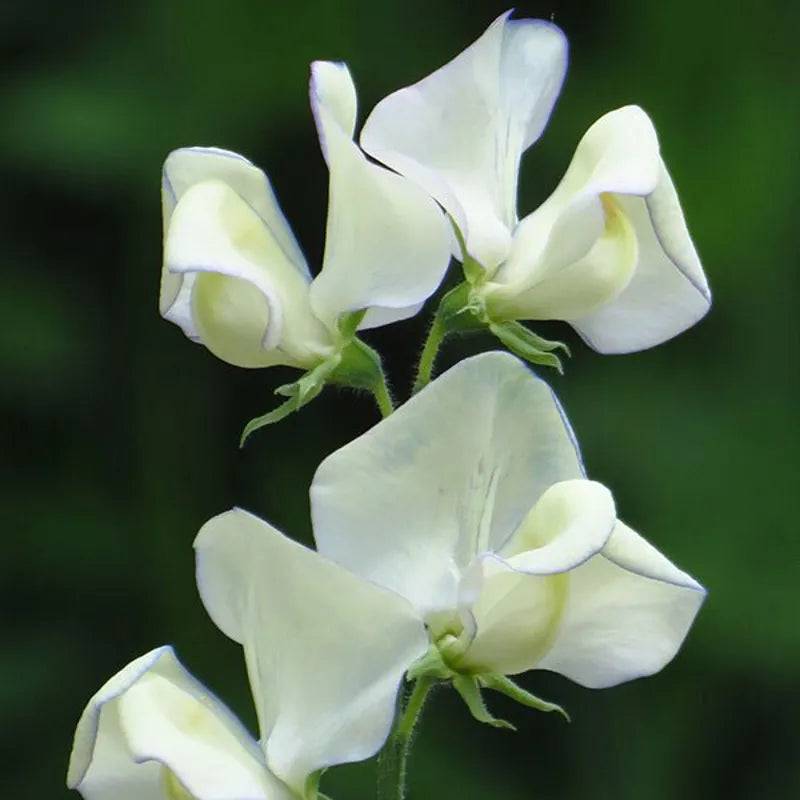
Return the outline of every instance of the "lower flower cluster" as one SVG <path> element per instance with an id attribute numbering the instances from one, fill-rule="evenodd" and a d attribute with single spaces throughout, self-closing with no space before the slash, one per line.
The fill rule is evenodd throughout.
<path id="1" fill-rule="evenodd" d="M 217 626 L 243 648 L 261 733 L 257 744 L 223 705 L 181 668 L 170 647 L 156 650 L 125 668 L 93 698 L 79 725 L 68 780 L 88 798 L 150 797 L 251 798 L 315 797 L 320 772 L 335 764 L 367 758 L 379 750 L 391 732 L 401 682 L 451 682 L 477 720 L 503 726 L 487 709 L 481 692 L 493 689 L 544 711 L 561 709 L 520 689 L 507 677 L 532 669 L 554 670 L 589 688 L 605 687 L 659 671 L 677 652 L 704 598 L 704 589 L 620 520 L 610 490 L 586 477 L 573 433 L 551 389 L 512 355 L 493 352 L 467 359 L 446 372 L 381 423 L 322 462 L 309 490 L 317 551 L 304 548 L 249 512 L 235 508 L 207 522 L 196 538 L 197 583 L 203 603 Z"/>

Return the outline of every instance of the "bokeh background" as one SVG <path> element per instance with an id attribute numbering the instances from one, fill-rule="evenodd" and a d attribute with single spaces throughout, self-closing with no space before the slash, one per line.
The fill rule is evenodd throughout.
<path id="1" fill-rule="evenodd" d="M 216 360 L 157 315 L 160 260 L 159 173 L 164 154 L 182 144 L 220 145 L 244 153 L 267 170 L 312 265 L 321 263 L 326 202 L 326 174 L 307 105 L 308 64 L 315 58 L 347 60 L 357 81 L 364 112 L 391 90 L 417 79 L 463 49 L 506 6 L 503 2 L 446 0 L 193 2 L 64 3 L 59 0 L 6 1 L 0 12 L 3 81 L 0 138 L 2 268 L 0 362 L 5 461 L 0 491 L 2 513 L 0 695 L 3 798 L 68 798 L 64 777 L 74 725 L 88 697 L 125 662 L 158 644 L 174 643 L 185 662 L 253 725 L 241 653 L 207 619 L 194 589 L 191 539 L 204 520 L 236 503 L 252 509 L 297 538 L 310 541 L 307 488 L 320 459 L 377 421 L 368 399 L 328 392 L 300 415 L 258 435 L 242 454 L 235 447 L 242 423 L 273 405 L 272 389 L 293 377 L 289 370 L 243 371 Z M 633 101 L 647 108 L 655 122 L 716 297 L 711 315 L 690 332 L 652 352 L 603 358 L 580 344 L 565 325 L 542 329 L 575 345 L 565 378 L 549 374 L 573 421 L 592 475 L 613 487 L 626 520 L 709 586 L 710 597 L 681 654 L 661 675 L 602 692 L 587 691 L 549 673 L 529 673 L 524 685 L 570 709 L 572 725 L 495 700 L 493 708 L 519 726 L 517 735 L 474 724 L 451 692 L 440 691 L 428 709 L 412 765 L 412 798 L 614 798 L 622 800 L 800 797 L 800 667 L 797 423 L 798 188 L 800 181 L 796 3 L 550 1 L 519 4 L 519 15 L 553 17 L 572 39 L 571 69 L 563 96 L 545 136 L 524 161 L 520 209 L 528 211 L 554 187 L 583 131 L 603 112 Z M 368 337 L 385 354 L 398 394 L 406 392 L 427 319 L 423 316 Z M 329 772 L 325 790 L 339 800 L 374 797 L 372 762 Z M 477 337 L 447 346 L 441 366 L 493 345 Z"/>

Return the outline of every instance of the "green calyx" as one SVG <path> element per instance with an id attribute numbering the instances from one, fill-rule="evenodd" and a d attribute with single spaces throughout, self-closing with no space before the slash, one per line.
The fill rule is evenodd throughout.
<path id="1" fill-rule="evenodd" d="M 432 380 L 434 365 L 439 349 L 446 338 L 452 334 L 462 334 L 488 330 L 498 338 L 511 352 L 530 363 L 555 368 L 559 373 L 563 373 L 561 360 L 555 351 L 560 349 L 569 356 L 569 350 L 566 344 L 548 340 L 535 334 L 516 320 L 494 320 L 487 309 L 481 289 L 485 279 L 482 268 L 471 258 L 465 257 L 463 266 L 468 279 L 450 290 L 442 299 L 433 320 L 418 366 L 413 392 L 418 392 Z"/>
<path id="2" fill-rule="evenodd" d="M 487 707 L 483 694 L 486 689 L 501 693 L 522 705 L 543 712 L 557 712 L 570 722 L 570 717 L 561 706 L 538 697 L 524 689 L 506 676 L 490 672 L 478 672 L 460 669 L 446 655 L 446 641 L 444 651 L 440 648 L 439 643 L 431 645 L 427 653 L 411 666 L 407 674 L 410 681 L 421 680 L 451 683 L 462 699 L 473 717 L 479 722 L 503 729 L 516 730 L 512 724 L 493 715 Z M 451 637 L 442 637 L 446 640 Z"/>
<path id="3" fill-rule="evenodd" d="M 560 350 L 570 357 L 570 351 L 566 344 L 548 340 L 535 334 L 519 322 L 514 320 L 493 319 L 486 306 L 482 291 L 488 275 L 481 264 L 468 253 L 463 235 L 451 218 L 451 223 L 462 253 L 462 268 L 466 280 L 444 296 L 437 312 L 437 320 L 442 329 L 440 342 L 449 334 L 489 329 L 511 352 L 530 363 L 554 368 L 563 375 L 562 363 L 555 351 Z"/>
<path id="4" fill-rule="evenodd" d="M 489 330 L 512 352 L 530 363 L 554 368 L 563 374 L 562 362 L 555 351 L 560 350 L 569 357 L 570 351 L 565 343 L 548 340 L 536 334 L 516 320 L 495 320 L 488 311 L 481 291 L 482 281 L 472 281 L 468 279 L 454 288 L 443 298 L 437 314 L 441 321 L 445 336 L 451 333 L 464 333 L 477 330 Z"/>
<path id="5" fill-rule="evenodd" d="M 274 409 L 249 421 L 242 431 L 240 442 L 242 448 L 251 434 L 263 427 L 276 423 L 313 401 L 328 383 L 371 392 L 383 416 L 387 416 L 393 409 L 391 397 L 388 390 L 380 356 L 375 350 L 356 337 L 356 330 L 365 312 L 364 310 L 343 315 L 339 322 L 340 345 L 334 353 L 303 374 L 298 380 L 278 387 L 274 393 L 288 398 Z"/>
<path id="6" fill-rule="evenodd" d="M 555 368 L 560 374 L 564 374 L 561 360 L 554 351 L 561 349 L 567 356 L 571 355 L 568 346 L 561 342 L 548 340 L 539 336 L 517 321 L 505 321 L 501 322 L 490 322 L 488 328 L 511 352 L 530 363 Z"/>

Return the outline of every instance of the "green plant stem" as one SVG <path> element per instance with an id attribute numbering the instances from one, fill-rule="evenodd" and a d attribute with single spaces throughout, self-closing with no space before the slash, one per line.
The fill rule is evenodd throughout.
<path id="1" fill-rule="evenodd" d="M 419 360 L 415 382 L 411 394 L 416 394 L 431 381 L 434 366 L 438 351 L 446 335 L 445 327 L 438 313 L 433 320 Z"/>
<path id="2" fill-rule="evenodd" d="M 379 410 L 383 418 L 388 417 L 394 410 L 394 404 L 384 376 L 383 375 L 381 380 L 373 385 L 372 392 Z"/>
<path id="3" fill-rule="evenodd" d="M 398 719 L 390 736 L 379 757 L 378 764 L 377 800 L 404 800 L 406 795 L 407 764 L 412 736 L 421 711 L 431 689 L 435 683 L 435 678 L 421 677 L 416 681 L 403 710 Z"/>

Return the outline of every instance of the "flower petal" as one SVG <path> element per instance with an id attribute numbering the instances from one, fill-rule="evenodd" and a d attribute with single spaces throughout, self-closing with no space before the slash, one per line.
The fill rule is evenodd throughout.
<path id="1" fill-rule="evenodd" d="M 564 574 L 525 574 L 515 570 L 507 563 L 487 556 L 475 564 L 481 575 L 476 582 L 479 589 L 478 597 L 469 606 L 463 605 L 462 615 L 469 614 L 475 630 L 468 646 L 456 665 L 469 671 L 511 675 L 533 668 L 551 645 L 556 633 L 568 592 L 568 577 Z"/>
<path id="2" fill-rule="evenodd" d="M 549 387 L 512 356 L 494 351 L 462 361 L 361 437 L 329 456 L 317 470 L 310 492 L 316 539 L 320 552 L 361 575 L 406 596 L 423 614 L 455 608 L 461 572 L 479 552 L 499 549 L 515 531 L 544 490 L 556 481 L 583 476 L 579 453 L 569 425 Z"/>
<path id="3" fill-rule="evenodd" d="M 638 248 L 637 267 L 628 285 L 612 302 L 600 307 L 592 313 L 573 322 L 573 326 L 591 347 L 602 353 L 619 353 L 632 352 L 655 346 L 676 336 L 702 319 L 711 307 L 711 294 L 703 269 L 687 228 L 677 194 L 666 168 L 662 163 L 659 184 L 648 197 L 617 197 L 619 203 L 636 232 Z"/>
<path id="4" fill-rule="evenodd" d="M 570 480 L 554 484 L 545 491 L 499 555 L 492 554 L 480 558 L 473 569 L 478 570 L 478 579 L 471 575 L 462 587 L 461 605 L 470 609 L 477 631 L 464 657 L 464 665 L 476 670 L 512 674 L 533 668 L 553 641 L 567 596 L 568 584 L 565 574 L 600 551 L 607 542 L 616 521 L 615 505 L 610 492 L 601 484 L 587 480 Z"/>
<path id="5" fill-rule="evenodd" d="M 499 555 L 515 569 L 528 574 L 544 575 L 563 572 L 574 568 L 598 552 L 606 543 L 616 522 L 615 504 L 609 489 L 597 482 L 583 479 L 563 481 L 553 484 L 543 493 Z"/>
<path id="6" fill-rule="evenodd" d="M 653 547 L 622 522 L 618 522 L 603 551 L 570 573 L 569 594 L 557 635 L 552 647 L 539 663 L 539 667 L 558 672 L 589 688 L 601 688 L 655 673 L 664 667 L 677 653 L 705 597 L 705 591 L 696 581 L 676 567 Z"/>
<path id="7" fill-rule="evenodd" d="M 269 229 L 286 256 L 304 276 L 311 280 L 307 263 L 281 210 L 269 181 L 265 174 L 244 157 L 231 151 L 210 147 L 189 147 L 172 151 L 165 160 L 162 172 L 162 200 L 164 233 L 165 239 L 173 211 L 183 194 L 194 184 L 207 180 L 222 180 L 246 201 Z M 196 338 L 189 307 L 193 275 L 171 273 L 165 263 L 162 274 L 159 308 L 161 314 L 182 327 L 189 338 Z"/>
<path id="8" fill-rule="evenodd" d="M 78 790 L 86 800 L 161 800 L 172 796 L 167 787 L 185 790 L 198 800 L 290 800 L 289 790 L 267 771 L 257 744 L 226 707 L 184 669 L 170 647 L 162 647 L 135 660 L 107 682 L 88 704 L 77 727 L 67 780 L 68 786 Z"/>
<path id="9" fill-rule="evenodd" d="M 410 181 L 368 161 L 352 139 L 356 113 L 356 95 L 350 74 L 345 65 L 316 61 L 312 66 L 310 96 L 321 144 L 330 171 L 329 206 L 323 268 L 311 287 L 311 303 L 317 315 L 333 329 L 340 314 L 367 308 L 388 309 L 392 320 L 408 317 L 436 290 L 444 275 L 450 259 L 450 235 L 446 220 L 435 202 Z M 382 320 L 380 314 L 371 318 L 371 326 Z"/>
<path id="10" fill-rule="evenodd" d="M 428 642 L 424 627 L 405 600 L 352 574 L 283 536 L 268 524 L 242 510 L 233 510 L 208 521 L 195 540 L 198 585 L 205 607 L 221 630 L 244 647 L 267 760 L 271 770 L 301 794 L 308 775 L 322 768 L 369 757 L 380 748 L 391 727 L 399 684 L 407 667 L 427 650 Z"/>
<path id="11" fill-rule="evenodd" d="M 562 319 L 571 322 L 591 346 L 603 352 L 620 352 L 648 348 L 681 332 L 703 316 L 710 302 L 707 283 L 687 230 L 676 194 L 660 155 L 657 135 L 648 117 L 639 107 L 627 106 L 605 115 L 591 127 L 579 144 L 570 167 L 556 190 L 544 204 L 519 224 L 511 255 L 487 290 L 487 305 L 495 315 L 520 319 Z"/>
<path id="12" fill-rule="evenodd" d="M 402 307 L 394 309 L 373 307 L 368 310 L 358 327 L 359 330 L 365 330 L 380 327 L 415 316 L 424 306 L 424 302 L 420 302 L 406 307 Z"/>
<path id="13" fill-rule="evenodd" d="M 509 20 L 510 11 L 498 18 L 477 41 L 446 65 L 414 85 L 395 92 L 377 104 L 362 130 L 361 144 L 368 153 L 419 184 L 442 204 L 461 229 L 469 253 L 491 272 L 507 255 L 516 218 L 517 177 L 522 152 L 540 137 L 560 91 L 567 67 L 567 41 L 558 27 L 541 20 Z"/>
<path id="14" fill-rule="evenodd" d="M 172 273 L 193 273 L 191 312 L 195 330 L 205 345 L 220 358 L 238 366 L 257 367 L 281 363 L 296 366 L 310 366 L 317 362 L 331 342 L 330 336 L 313 314 L 309 304 L 307 279 L 286 255 L 279 242 L 253 208 L 230 185 L 218 180 L 208 180 L 193 184 L 184 193 L 172 213 L 165 243 L 165 262 Z"/>

